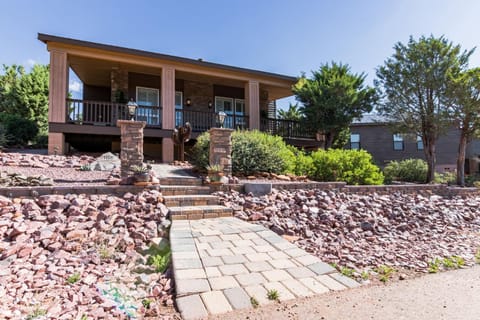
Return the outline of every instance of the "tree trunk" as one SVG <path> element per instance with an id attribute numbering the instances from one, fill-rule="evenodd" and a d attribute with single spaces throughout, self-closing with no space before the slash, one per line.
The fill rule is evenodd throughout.
<path id="1" fill-rule="evenodd" d="M 428 139 L 425 148 L 425 154 L 428 167 L 426 183 L 430 183 L 434 181 L 435 175 L 436 153 L 435 151 L 436 147 L 435 142 L 433 139 Z"/>
<path id="2" fill-rule="evenodd" d="M 462 131 L 461 134 L 459 144 L 457 160 L 457 174 L 456 181 L 457 185 L 462 186 L 466 185 L 465 184 L 465 159 L 467 144 L 467 138 L 466 134 Z"/>

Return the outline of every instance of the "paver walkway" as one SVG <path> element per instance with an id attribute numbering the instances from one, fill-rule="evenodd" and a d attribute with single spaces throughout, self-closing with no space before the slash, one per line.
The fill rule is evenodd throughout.
<path id="1" fill-rule="evenodd" d="M 184 319 L 201 319 L 211 314 L 220 314 L 236 309 L 251 308 L 253 299 L 261 305 L 273 302 L 267 298 L 267 291 L 276 290 L 281 301 L 323 293 L 358 286 L 357 282 L 340 274 L 332 267 L 262 226 L 248 223 L 235 218 L 217 218 L 197 220 L 173 220 L 170 232 L 173 266 L 177 297 L 177 306 Z"/>

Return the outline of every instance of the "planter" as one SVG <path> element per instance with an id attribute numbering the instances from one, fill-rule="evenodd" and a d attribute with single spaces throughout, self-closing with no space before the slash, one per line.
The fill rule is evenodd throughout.
<path id="1" fill-rule="evenodd" d="M 213 171 L 209 171 L 208 174 L 208 176 L 211 182 L 220 182 L 221 178 L 222 176 L 223 178 L 224 174 L 223 172 Z"/>
<path id="2" fill-rule="evenodd" d="M 148 182 L 150 179 L 150 177 L 148 172 L 143 172 L 145 173 L 136 173 L 134 174 L 134 178 L 136 182 Z"/>

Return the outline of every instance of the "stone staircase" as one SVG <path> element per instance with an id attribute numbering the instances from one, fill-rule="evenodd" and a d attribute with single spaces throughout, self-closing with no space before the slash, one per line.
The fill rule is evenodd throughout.
<path id="1" fill-rule="evenodd" d="M 164 198 L 164 203 L 169 209 L 170 215 L 172 220 L 195 220 L 207 218 L 228 217 L 232 217 L 232 209 L 221 205 L 220 206 L 218 197 L 211 195 L 210 187 L 202 185 L 202 179 L 186 177 L 171 177 L 160 179 L 160 189 Z"/>

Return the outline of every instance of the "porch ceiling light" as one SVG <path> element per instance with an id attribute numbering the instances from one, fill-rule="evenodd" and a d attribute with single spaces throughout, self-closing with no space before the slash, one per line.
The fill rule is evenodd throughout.
<path id="1" fill-rule="evenodd" d="M 191 106 L 191 104 L 192 102 L 190 98 L 187 98 L 186 101 L 186 106 Z"/>
<path id="2" fill-rule="evenodd" d="M 224 128 L 223 127 L 227 114 L 225 112 L 221 111 L 217 113 L 217 120 L 220 126 L 220 128 Z"/>
<path id="3" fill-rule="evenodd" d="M 136 109 L 138 106 L 132 98 L 127 104 L 128 111 L 130 116 L 131 116 L 131 120 L 134 121 L 134 118 Z"/>

